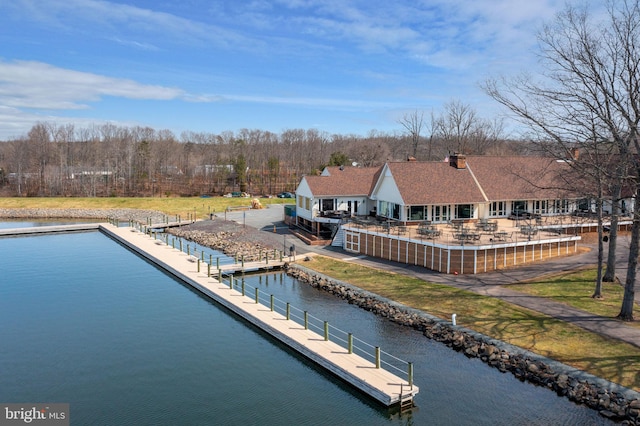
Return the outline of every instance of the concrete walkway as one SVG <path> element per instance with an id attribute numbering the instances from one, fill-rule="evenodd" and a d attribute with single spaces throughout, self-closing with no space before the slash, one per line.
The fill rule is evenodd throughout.
<path id="1" fill-rule="evenodd" d="M 508 285 L 551 274 L 571 271 L 582 267 L 595 266 L 597 262 L 597 247 L 591 247 L 589 252 L 567 257 L 556 258 L 543 262 L 512 269 L 474 275 L 450 275 L 437 273 L 420 267 L 391 262 L 376 258 L 357 256 L 338 248 L 309 246 L 291 236 L 288 240 L 297 241 L 296 250 L 298 255 L 315 253 L 375 268 L 415 277 L 426 281 L 448 285 L 467 290 L 483 295 L 499 298 L 513 304 L 527 308 L 576 325 L 592 332 L 628 343 L 640 348 L 640 328 L 630 326 L 620 321 L 599 316 L 544 298 L 529 295 L 509 289 Z M 237 218 L 232 214 L 227 215 L 227 220 L 245 220 L 247 225 L 271 233 L 275 224 L 279 234 L 289 235 L 288 227 L 282 223 L 284 207 L 276 205 L 264 210 L 248 211 Z M 618 259 L 617 274 L 623 279 L 626 274 L 626 264 L 629 243 L 627 237 L 619 237 L 617 252 Z M 636 293 L 636 302 L 640 302 L 640 294 Z"/>

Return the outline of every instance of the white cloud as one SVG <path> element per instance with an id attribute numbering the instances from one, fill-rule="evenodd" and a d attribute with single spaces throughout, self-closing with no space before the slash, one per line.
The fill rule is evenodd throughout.
<path id="1" fill-rule="evenodd" d="M 179 98 L 186 96 L 183 90 L 167 87 L 141 84 L 132 80 L 115 78 L 89 73 L 60 68 L 44 63 L 32 61 L 24 61 L 4 62 L 0 61 L 0 104 L 7 106 L 14 107 L 37 109 L 83 109 L 88 107 L 87 103 L 97 101 L 106 96 L 113 96 L 131 99 L 168 100 Z"/>

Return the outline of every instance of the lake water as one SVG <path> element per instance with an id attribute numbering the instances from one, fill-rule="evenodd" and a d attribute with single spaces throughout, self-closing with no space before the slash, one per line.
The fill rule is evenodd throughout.
<path id="1" fill-rule="evenodd" d="M 247 284 L 260 287 L 263 294 L 272 294 L 393 355 L 414 363 L 414 380 L 421 390 L 415 401 L 417 408 L 402 417 L 368 399 L 247 323 L 193 291 L 97 231 L 84 233 L 0 239 L 0 402 L 52 402 L 71 403 L 71 424 L 200 425 L 490 425 L 590 425 L 611 424 L 593 411 L 574 404 L 545 389 L 527 384 L 424 338 L 420 333 L 403 328 L 280 274 L 246 277 Z"/>

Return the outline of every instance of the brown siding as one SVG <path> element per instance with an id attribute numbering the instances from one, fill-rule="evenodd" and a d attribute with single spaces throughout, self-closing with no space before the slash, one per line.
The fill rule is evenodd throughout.
<path id="1" fill-rule="evenodd" d="M 480 273 L 520 266 L 534 262 L 540 262 L 554 257 L 570 255 L 575 252 L 576 243 L 572 241 L 539 243 L 533 242 L 528 245 L 492 247 L 472 249 L 434 246 L 431 242 L 408 241 L 390 236 L 365 233 L 360 233 L 359 253 L 388 260 L 411 265 L 416 265 L 447 274 L 447 261 L 450 260 L 448 273 L 469 274 Z M 347 241 L 357 241 L 359 237 L 347 235 Z"/>

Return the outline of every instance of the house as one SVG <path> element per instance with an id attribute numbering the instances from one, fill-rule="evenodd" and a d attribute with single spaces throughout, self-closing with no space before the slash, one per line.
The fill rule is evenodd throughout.
<path id="1" fill-rule="evenodd" d="M 571 161 L 529 156 L 496 157 L 453 154 L 443 162 L 389 162 L 378 168 L 327 168 L 318 176 L 305 176 L 298 185 L 295 223 L 317 238 L 327 240 L 349 252 L 423 267 L 443 273 L 481 273 L 576 253 L 580 232 L 592 232 L 596 224 L 591 221 L 563 221 L 563 216 L 593 210 L 593 201 L 588 198 L 589 189 L 574 191 L 567 190 L 575 180 Z M 539 227 L 526 222 L 503 220 L 499 227 L 497 219 L 524 218 L 539 217 Z M 626 207 L 632 210 L 633 202 L 630 198 Z M 618 226 L 628 226 L 630 221 L 620 222 Z M 345 220 L 359 215 L 358 220 Z"/>
<path id="2" fill-rule="evenodd" d="M 465 156 L 461 154 L 454 154 L 444 162 L 391 162 L 384 165 L 370 195 L 379 217 L 410 223 L 428 220 L 434 223 L 445 223 L 452 220 L 472 220 L 508 217 L 513 213 L 526 212 L 537 215 L 567 214 L 577 208 L 578 198 L 563 189 L 563 178 L 570 170 L 569 163 L 545 157 L 515 157 Z"/>
<path id="3" fill-rule="evenodd" d="M 304 176 L 296 190 L 296 225 L 317 236 L 330 234 L 335 226 L 345 217 L 369 215 L 373 205 L 369 197 L 374 183 L 380 171 L 379 167 L 337 167 L 326 167 L 320 175 L 314 176 Z"/>
<path id="4" fill-rule="evenodd" d="M 319 176 L 303 176 L 297 190 L 296 225 L 318 236 L 323 235 L 330 237 L 336 226 L 346 217 L 369 215 L 406 224 L 416 224 L 426 220 L 436 224 L 449 222 L 453 220 L 466 221 L 506 218 L 559 216 L 595 211 L 594 201 L 581 194 L 567 189 L 573 172 L 569 159 L 561 160 L 547 157 L 525 156 L 467 156 L 455 153 L 442 162 L 420 162 L 416 161 L 388 162 L 377 168 L 343 167 L 327 167 Z M 622 201 L 620 206 L 627 212 L 632 211 L 635 203 L 630 197 Z M 610 211 L 611 203 L 606 202 L 605 210 Z"/>

